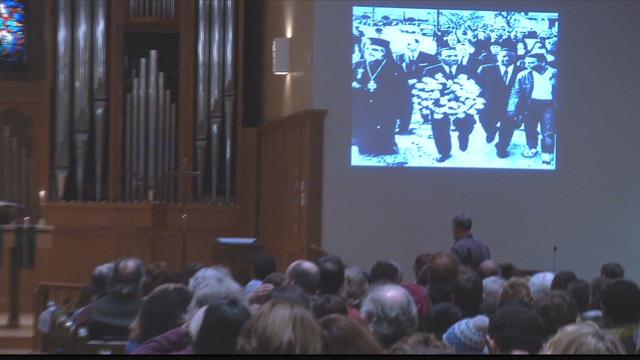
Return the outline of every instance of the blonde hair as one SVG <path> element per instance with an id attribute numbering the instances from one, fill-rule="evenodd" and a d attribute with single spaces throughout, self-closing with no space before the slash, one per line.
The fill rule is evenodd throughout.
<path id="1" fill-rule="evenodd" d="M 624 347 L 616 337 L 601 330 L 595 322 L 588 321 L 586 322 L 577 323 L 567 325 L 560 329 L 546 344 L 543 352 L 549 354 L 626 354 Z"/>
<path id="2" fill-rule="evenodd" d="M 527 303 L 532 303 L 533 299 L 527 280 L 523 278 L 510 278 L 505 284 L 500 292 L 498 296 L 497 305 L 499 307 L 505 304 L 511 300 L 519 300 L 523 301 Z"/>
<path id="3" fill-rule="evenodd" d="M 271 300 L 261 307 L 255 315 L 245 323 L 238 338 L 237 351 L 242 354 L 321 354 L 323 349 L 322 338 L 322 331 L 311 312 L 301 305 L 284 300 Z"/>

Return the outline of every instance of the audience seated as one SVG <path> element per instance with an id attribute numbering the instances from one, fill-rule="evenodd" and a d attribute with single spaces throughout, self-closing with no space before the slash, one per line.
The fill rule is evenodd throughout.
<path id="1" fill-rule="evenodd" d="M 451 302 L 459 307 L 462 312 L 464 317 L 472 317 L 478 315 L 480 312 L 480 306 L 483 301 L 482 279 L 474 273 L 470 273 L 463 276 L 460 276 L 455 280 L 453 285 Z"/>
<path id="2" fill-rule="evenodd" d="M 246 305 L 234 299 L 225 299 L 212 302 L 199 310 L 189 324 L 189 331 L 193 339 L 193 354 L 236 354 L 237 338 L 243 326 L 249 319 L 251 315 Z"/>
<path id="3" fill-rule="evenodd" d="M 141 302 L 142 283 L 144 272 L 143 262 L 136 258 L 126 257 L 117 260 L 114 265 L 113 273 L 110 278 L 107 288 L 107 295 L 88 305 L 89 318 L 87 325 L 89 332 L 89 338 L 93 340 L 127 340 L 129 336 L 129 329 L 138 312 Z"/>
<path id="4" fill-rule="evenodd" d="M 367 327 L 360 322 L 349 318 L 339 314 L 331 314 L 320 319 L 319 324 L 322 330 L 325 354 L 362 354 L 366 355 L 375 354 L 382 354 L 384 351 L 376 339 L 367 328 Z"/>
<path id="5" fill-rule="evenodd" d="M 439 252 L 432 255 L 427 265 L 426 264 L 428 282 L 427 293 L 432 304 L 436 304 L 442 302 L 450 302 L 453 288 L 453 284 L 458 275 L 460 262 L 456 256 L 448 252 Z"/>
<path id="6" fill-rule="evenodd" d="M 290 264 L 285 273 L 283 286 L 289 286 L 296 284 L 303 288 L 309 295 L 314 295 L 318 290 L 320 279 L 320 271 L 318 267 L 315 263 L 305 260 L 297 260 Z"/>
<path id="7" fill-rule="evenodd" d="M 448 302 L 442 302 L 432 306 L 431 311 L 428 315 L 425 326 L 425 331 L 433 334 L 437 339 L 441 339 L 444 333 L 454 324 L 463 318 L 463 315 L 460 309 L 456 306 Z"/>
<path id="8" fill-rule="evenodd" d="M 301 259 L 293 261 L 284 273 L 275 272 L 275 259 L 264 253 L 255 258 L 252 279 L 243 287 L 233 279 L 233 274 L 225 267 L 191 263 L 179 276 L 163 262 L 145 265 L 136 258 L 126 257 L 96 267 L 69 322 L 67 310 L 57 309 L 51 301 L 39 319 L 38 328 L 46 334 L 48 318 L 56 317 L 54 329 L 64 329 L 55 345 L 44 350 L 63 354 L 102 352 L 141 354 L 415 354 L 537 354 L 635 354 L 640 348 L 640 287 L 624 277 L 624 268 L 618 263 L 603 264 L 599 276 L 590 283 L 577 277 L 572 271 L 546 272 L 519 271 L 512 263 L 497 264 L 487 258 L 476 267 L 448 251 L 417 254 L 412 268 L 417 280 L 402 283 L 403 271 L 400 264 L 390 259 L 376 260 L 369 274 L 357 266 L 347 266 L 339 256 L 327 255 L 312 261 Z"/>
<path id="9" fill-rule="evenodd" d="M 543 353 L 548 354 L 579 354 L 583 355 L 590 354 L 626 354 L 625 349 L 616 337 L 609 334 L 599 328 L 597 324 L 589 321 L 585 322 L 577 323 L 567 325 L 562 328 L 545 344 Z"/>
<path id="10" fill-rule="evenodd" d="M 371 285 L 390 284 L 400 284 L 403 278 L 403 274 L 401 269 L 398 264 L 391 261 L 384 261 L 380 260 L 375 262 L 371 269 Z"/>
<path id="11" fill-rule="evenodd" d="M 510 305 L 498 309 L 494 315 L 490 318 L 487 337 L 490 353 L 495 354 L 537 354 L 541 349 L 544 339 L 544 325 L 542 320 L 535 310 L 516 305 Z"/>
<path id="12" fill-rule="evenodd" d="M 346 299 L 347 304 L 357 309 L 360 309 L 361 302 L 369 287 L 369 284 L 366 276 L 363 270 L 356 266 L 350 266 L 345 269 L 345 276 L 343 285 L 341 292 L 342 297 Z"/>
<path id="13" fill-rule="evenodd" d="M 614 280 L 616 279 L 623 278 L 625 273 L 625 269 L 621 264 L 613 262 L 614 263 L 606 263 L 601 266 L 600 275 L 603 277 Z"/>
<path id="14" fill-rule="evenodd" d="M 251 317 L 243 327 L 238 337 L 237 350 L 238 354 L 321 354 L 323 350 L 322 331 L 311 312 L 299 304 L 284 300 L 271 300 L 259 309 L 257 313 Z"/>
<path id="15" fill-rule="evenodd" d="M 423 354 L 427 355 L 440 354 L 452 354 L 453 352 L 447 345 L 437 339 L 433 334 L 417 332 L 400 340 L 389 349 L 388 354 L 397 354 L 418 355 Z"/>
<path id="16" fill-rule="evenodd" d="M 478 275 L 483 279 L 484 279 L 491 276 L 497 276 L 500 274 L 500 270 L 498 266 L 495 262 L 490 259 L 487 259 L 480 264 L 477 271 L 478 271 Z"/>
<path id="17" fill-rule="evenodd" d="M 590 295 L 589 283 L 586 281 L 581 279 L 577 279 L 568 284 L 567 292 L 572 296 L 575 302 L 578 315 L 578 320 L 582 320 L 583 314 L 588 310 L 589 304 L 589 293 Z"/>
<path id="18" fill-rule="evenodd" d="M 558 330 L 562 326 L 576 322 L 577 316 L 577 311 L 574 299 L 565 291 L 561 290 L 553 290 L 534 300 L 533 304 L 536 310 L 541 317 L 543 321 L 545 329 L 545 340 L 554 335 Z"/>
<path id="19" fill-rule="evenodd" d="M 153 290 L 159 286 L 163 284 L 169 283 L 173 283 L 179 280 L 179 274 L 170 271 L 168 264 L 165 262 L 157 262 L 149 264 L 145 267 L 145 274 L 142 286 L 142 292 L 143 296 L 147 295 Z"/>
<path id="20" fill-rule="evenodd" d="M 636 354 L 636 334 L 640 321 L 640 290 L 638 286 L 631 281 L 624 279 L 616 279 L 609 284 L 602 290 L 601 300 L 603 315 L 607 332 L 617 337 L 623 345 L 627 353 L 632 354 Z"/>
<path id="21" fill-rule="evenodd" d="M 192 299 L 192 293 L 186 286 L 174 283 L 159 285 L 147 296 L 143 300 L 138 314 L 131 326 L 131 329 L 127 351 L 129 353 L 133 352 L 140 344 L 167 331 L 182 325 L 187 308 Z"/>
<path id="22" fill-rule="evenodd" d="M 553 272 L 540 272 L 533 275 L 529 280 L 528 285 L 533 299 L 536 299 L 540 297 L 551 290 L 551 285 L 555 276 Z"/>
<path id="23" fill-rule="evenodd" d="M 453 325 L 444 333 L 442 338 L 444 343 L 450 347 L 456 354 L 479 354 L 489 352 L 486 348 L 486 339 L 489 322 L 489 318 L 483 315 L 479 315 L 475 317 L 469 317 L 459 321 Z"/>
<path id="24" fill-rule="evenodd" d="M 577 279 L 577 276 L 572 271 L 564 270 L 555 274 L 551 283 L 550 290 L 567 290 L 568 284 Z"/>
<path id="25" fill-rule="evenodd" d="M 517 276 L 518 270 L 513 263 L 503 263 L 498 265 L 499 269 L 499 276 L 506 280 L 507 281 L 513 277 Z"/>
<path id="26" fill-rule="evenodd" d="M 486 278 L 482 280 L 483 301 L 480 307 L 480 312 L 487 315 L 491 315 L 496 312 L 498 296 L 506 283 L 506 282 L 502 277 L 498 276 L 491 276 Z"/>
<path id="27" fill-rule="evenodd" d="M 193 295 L 192 299 L 188 307 L 184 325 L 175 328 L 146 341 L 135 350 L 132 354 L 193 354 L 192 338 L 188 330 L 189 323 L 197 312 L 203 307 L 216 301 L 227 300 L 233 300 L 245 305 L 244 291 L 242 287 L 232 279 L 229 270 L 221 266 L 205 267 L 198 271 L 189 281 L 189 288 Z"/>
<path id="28" fill-rule="evenodd" d="M 497 310 L 504 306 L 508 303 L 512 301 L 517 300 L 521 301 L 525 303 L 532 303 L 533 299 L 531 292 L 526 280 L 524 278 L 520 278 L 514 277 L 507 281 L 500 292 L 498 296 L 497 305 Z"/>
<path id="29" fill-rule="evenodd" d="M 244 291 L 246 297 L 254 290 L 264 282 L 266 277 L 270 274 L 276 271 L 276 262 L 274 257 L 263 253 L 259 253 L 255 258 L 253 262 L 253 269 L 252 278 L 245 286 Z"/>
<path id="30" fill-rule="evenodd" d="M 318 319 L 328 315 L 335 314 L 348 315 L 347 305 L 344 299 L 336 295 L 324 294 L 314 296 L 311 301 L 311 309 L 315 317 Z"/>
<path id="31" fill-rule="evenodd" d="M 361 309 L 361 314 L 368 324 L 370 330 L 384 348 L 388 349 L 397 341 L 403 337 L 412 333 L 416 330 L 418 319 L 415 305 L 412 298 L 405 289 L 400 286 L 393 284 L 386 284 L 373 287 L 363 301 Z"/>

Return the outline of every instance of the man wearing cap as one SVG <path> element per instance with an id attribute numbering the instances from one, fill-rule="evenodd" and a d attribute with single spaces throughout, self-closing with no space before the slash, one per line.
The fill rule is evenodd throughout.
<path id="1" fill-rule="evenodd" d="M 406 114 L 407 110 L 411 105 L 411 96 L 406 76 L 401 67 L 395 62 L 390 47 L 389 41 L 379 38 L 366 38 L 363 42 L 364 59 L 356 62 L 353 66 L 352 98 L 353 104 L 353 119 L 352 144 L 358 146 L 359 154 L 375 156 L 393 154 L 398 152 L 395 135 L 397 121 Z"/>
<path id="2" fill-rule="evenodd" d="M 511 92 L 507 108 L 507 112 L 511 118 L 523 116 L 527 146 L 522 155 L 527 158 L 532 158 L 538 154 L 538 125 L 542 136 L 541 143 L 541 157 L 543 164 L 551 164 L 555 150 L 555 139 L 556 135 L 555 120 L 557 104 L 556 100 L 558 72 L 555 68 L 548 66 L 545 54 L 534 53 L 526 56 L 524 62 L 526 70 L 519 73 L 514 86 Z"/>

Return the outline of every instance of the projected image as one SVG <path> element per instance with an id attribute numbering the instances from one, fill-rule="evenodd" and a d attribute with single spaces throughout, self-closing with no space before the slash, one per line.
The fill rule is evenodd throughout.
<path id="1" fill-rule="evenodd" d="M 556 111 L 558 17 L 558 13 L 393 8 L 353 6 L 352 23 L 352 132 L 351 165 L 356 166 L 384 166 L 532 169 L 551 170 L 556 169 Z"/>
<path id="2" fill-rule="evenodd" d="M 9 63 L 20 63 L 24 61 L 24 56 L 25 34 L 24 30 L 25 26 L 25 5 L 24 1 L 18 0 L 0 0 L 0 62 Z"/>

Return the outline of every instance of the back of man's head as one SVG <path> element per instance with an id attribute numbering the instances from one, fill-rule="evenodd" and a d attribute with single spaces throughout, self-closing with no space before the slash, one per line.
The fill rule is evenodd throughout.
<path id="1" fill-rule="evenodd" d="M 333 255 L 328 255 L 320 258 L 315 262 L 320 271 L 320 278 L 319 289 L 322 294 L 337 294 L 342 286 L 344 281 L 345 267 L 340 257 Z"/>
<path id="2" fill-rule="evenodd" d="M 571 271 L 567 270 L 563 270 L 555 274 L 551 283 L 550 290 L 567 290 L 568 284 L 577 279 L 576 274 Z"/>
<path id="3" fill-rule="evenodd" d="M 528 285 L 530 289 L 532 295 L 535 300 L 551 290 L 551 285 L 555 276 L 553 272 L 540 272 L 533 275 L 529 280 Z"/>
<path id="4" fill-rule="evenodd" d="M 633 282 L 626 279 L 617 279 L 604 287 L 601 296 L 601 301 L 603 314 L 610 327 L 616 327 L 631 324 L 638 324 L 640 321 L 640 288 Z"/>
<path id="5" fill-rule="evenodd" d="M 117 260 L 114 265 L 113 272 L 109 280 L 108 287 L 108 292 L 115 296 L 125 298 L 135 298 L 141 296 L 142 287 L 142 283 L 144 276 L 144 266 L 142 261 L 133 257 L 124 257 Z"/>
<path id="6" fill-rule="evenodd" d="M 200 308 L 216 301 L 231 299 L 243 304 L 246 304 L 243 287 L 233 280 L 228 269 L 221 266 L 214 266 L 201 269 L 189 280 L 189 289 L 193 292 L 193 297 L 191 303 L 188 308 L 186 318 L 187 320 L 191 319 Z"/>
<path id="7" fill-rule="evenodd" d="M 543 320 L 545 328 L 545 338 L 549 338 L 555 334 L 562 326 L 575 322 L 577 317 L 577 310 L 574 299 L 564 290 L 552 290 L 534 301 L 534 307 Z"/>
<path id="8" fill-rule="evenodd" d="M 470 216 L 465 213 L 461 213 L 456 215 L 452 218 L 452 223 L 453 227 L 458 229 L 462 231 L 470 231 L 472 227 L 472 220 Z"/>
<path id="9" fill-rule="evenodd" d="M 402 275 L 401 270 L 397 264 L 391 261 L 386 261 L 380 260 L 375 262 L 371 269 L 371 284 L 392 283 L 399 284 L 402 279 Z"/>
<path id="10" fill-rule="evenodd" d="M 305 260 L 297 260 L 289 265 L 285 274 L 285 282 L 286 286 L 296 284 L 302 287 L 310 296 L 317 292 L 320 279 L 320 271 L 315 263 Z"/>
<path id="11" fill-rule="evenodd" d="M 442 302 L 433 305 L 429 313 L 425 322 L 425 331 L 429 333 L 433 333 L 438 340 L 442 339 L 442 335 L 455 323 L 464 318 L 462 311 L 457 306 L 447 302 Z"/>
<path id="12" fill-rule="evenodd" d="M 478 275 L 483 279 L 484 279 L 491 276 L 498 276 L 500 272 L 498 265 L 490 259 L 487 259 L 482 262 L 479 266 L 477 270 L 478 271 Z"/>
<path id="13" fill-rule="evenodd" d="M 374 335 L 379 341 L 383 347 L 388 348 L 400 339 L 414 332 L 418 322 L 416 306 L 413 300 L 407 291 L 399 285 L 391 284 L 385 284 L 373 288 L 363 301 L 361 309 L 361 316 L 368 322 L 369 328 Z"/>
<path id="14" fill-rule="evenodd" d="M 507 281 L 513 277 L 517 276 L 518 270 L 516 266 L 514 264 L 510 263 L 502 263 L 498 265 L 499 271 L 499 276 L 500 276 Z"/>
<path id="15" fill-rule="evenodd" d="M 494 315 L 490 318 L 488 333 L 492 353 L 508 354 L 514 352 L 527 352 L 530 354 L 535 354 L 539 352 L 542 346 L 545 336 L 544 325 L 542 320 L 535 310 L 520 306 L 512 305 L 498 309 Z"/>
<path id="16" fill-rule="evenodd" d="M 458 257 L 448 252 L 438 252 L 431 256 L 427 265 L 427 274 L 429 284 L 452 282 L 457 278 L 460 263 Z"/>
<path id="17" fill-rule="evenodd" d="M 483 294 L 482 281 L 479 276 L 474 273 L 471 273 L 466 275 L 458 277 L 454 282 L 452 292 L 452 302 L 458 306 L 466 317 L 474 316 L 478 314 L 480 305 L 483 300 Z"/>
<path id="18" fill-rule="evenodd" d="M 576 307 L 579 314 L 583 313 L 588 310 L 589 305 L 590 289 L 589 284 L 586 280 L 578 279 L 571 282 L 568 286 L 567 291 L 573 298 L 576 304 Z"/>
<path id="19" fill-rule="evenodd" d="M 614 262 L 612 263 L 606 263 L 602 265 L 601 270 L 600 272 L 601 276 L 612 279 L 624 278 L 625 270 L 624 268 L 621 264 Z"/>
<path id="20" fill-rule="evenodd" d="M 490 315 L 495 313 L 497 306 L 497 302 L 500 292 L 504 286 L 506 282 L 504 279 L 498 276 L 491 276 L 482 280 L 483 301 L 480 308 L 483 313 Z"/>
<path id="21" fill-rule="evenodd" d="M 114 271 L 114 262 L 107 262 L 109 263 L 102 264 L 96 267 L 92 273 L 91 282 L 95 295 L 99 297 L 103 296 L 107 290 L 107 286 Z"/>
<path id="22" fill-rule="evenodd" d="M 256 257 L 254 261 L 253 268 L 255 278 L 260 280 L 264 280 L 266 276 L 276 271 L 276 262 L 274 257 L 267 254 L 261 253 Z"/>
<path id="23" fill-rule="evenodd" d="M 312 299 L 310 295 L 300 286 L 296 284 L 293 284 L 289 286 L 282 286 L 276 287 L 269 293 L 268 297 L 268 301 L 275 300 L 279 300 L 286 301 L 290 303 L 298 304 L 302 306 L 307 310 L 311 310 Z"/>
<path id="24" fill-rule="evenodd" d="M 432 254 L 424 253 L 422 254 L 417 255 L 414 261 L 414 273 L 417 280 L 421 271 L 426 265 L 428 261 Z"/>

